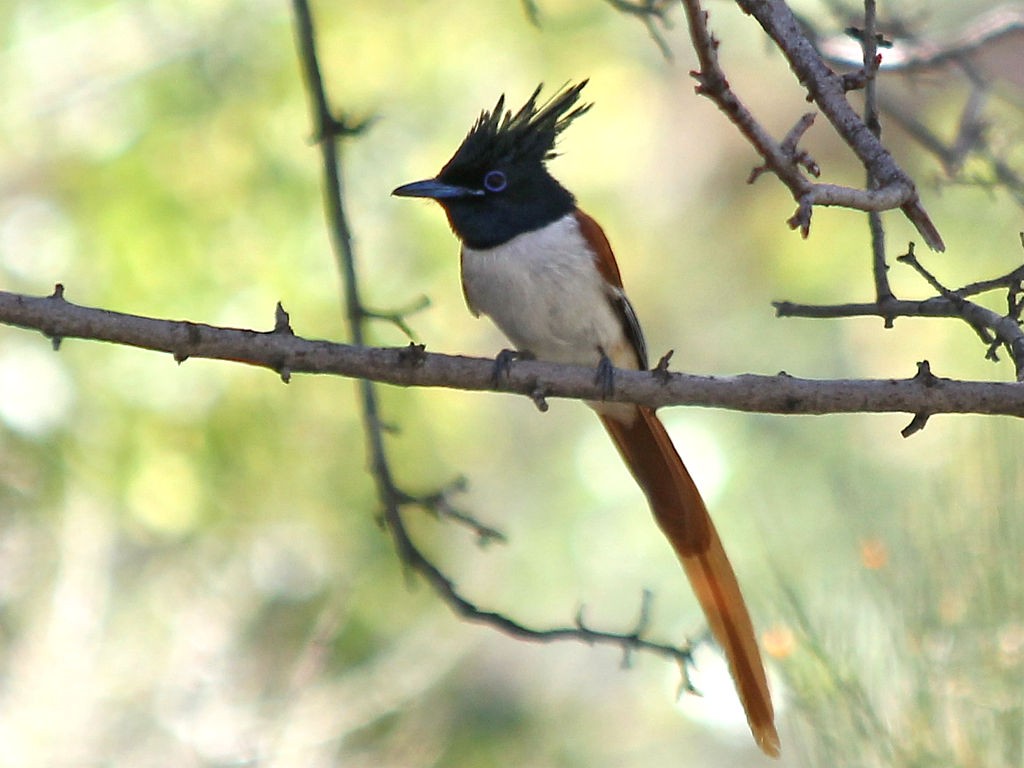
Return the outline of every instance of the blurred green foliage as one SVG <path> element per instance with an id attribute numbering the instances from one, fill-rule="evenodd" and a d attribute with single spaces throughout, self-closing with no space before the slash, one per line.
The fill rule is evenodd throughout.
<path id="1" fill-rule="evenodd" d="M 711 713 L 712 689 L 682 716 L 671 703 L 678 672 L 659 660 L 641 658 L 623 675 L 614 652 L 573 645 L 532 647 L 459 622 L 425 589 L 408 584 L 378 524 L 352 382 L 299 376 L 287 386 L 265 371 L 69 340 L 53 355 L 45 338 L 5 327 L 0 343 L 0 765 L 212 765 L 578 766 L 745 765 L 761 761 L 734 712 Z M 1009 379 L 1010 365 L 987 363 L 972 331 L 955 321 L 845 322 L 772 321 L 771 299 L 826 303 L 870 298 L 866 225 L 860 214 L 818 210 L 807 242 L 784 227 L 794 204 L 771 178 L 743 185 L 755 157 L 711 105 L 693 95 L 685 24 L 676 10 L 665 36 L 676 58 L 665 62 L 642 25 L 596 0 L 540 0 L 541 28 L 532 26 L 516 0 L 374 1 L 314 6 L 328 90 L 347 113 L 377 117 L 370 133 L 344 147 L 344 169 L 364 291 L 371 307 L 394 308 L 428 295 L 432 306 L 409 320 L 430 349 L 489 355 L 503 345 L 496 331 L 466 314 L 458 283 L 456 246 L 436 209 L 388 198 L 394 185 L 435 172 L 479 113 L 505 91 L 514 104 L 536 85 L 589 77 L 594 110 L 567 135 L 553 170 L 607 228 L 655 357 L 674 347 L 674 365 L 690 372 L 905 377 L 926 357 L 940 376 Z M 268 329 L 281 299 L 300 335 L 343 338 L 338 279 L 322 220 L 318 167 L 286 3 L 227 0 L 12 0 L 0 10 L 0 288 L 42 295 L 62 281 L 71 300 L 125 312 Z M 679 410 L 666 418 L 703 486 L 776 662 L 786 765 L 1019 765 L 1024 706 L 1020 425 L 1008 420 L 938 417 L 909 441 L 898 437 L 906 417 L 784 418 Z M 543 417 L 519 397 L 440 391 L 382 391 L 390 447 L 402 486 L 427 492 L 464 473 L 471 480 L 461 506 L 507 533 L 510 545 L 477 550 L 466 533 L 431 519 L 412 520 L 414 531 L 472 599 L 541 626 L 569 622 L 582 604 L 592 625 L 631 627 L 643 588 L 656 591 L 653 634 L 669 640 L 700 632 L 699 613 L 643 502 L 586 408 L 559 402 Z M 1019 209 L 1010 196 L 965 185 L 936 189 L 940 168 L 901 132 L 885 129 L 894 153 L 914 174 L 950 249 L 926 263 L 951 286 L 1007 272 L 1020 262 Z M 732 85 L 779 136 L 808 108 L 784 64 L 732 5 L 709 4 Z M 913 84 L 919 117 L 951 136 L 964 89 L 940 77 Z M 938 10 L 903 1 L 889 7 L 938 35 L 992 4 L 962 3 Z M 859 183 L 861 172 L 822 123 L 807 138 L 828 178 Z M 992 104 L 995 134 L 1011 148 L 1021 115 L 1012 100 Z M 894 266 L 891 277 L 900 296 L 928 295 L 914 273 Z M 893 255 L 915 236 L 898 215 L 886 216 Z M 405 344 L 397 328 L 373 325 L 373 343 Z M 828 29 L 839 23 L 810 1 L 800 10 Z"/>

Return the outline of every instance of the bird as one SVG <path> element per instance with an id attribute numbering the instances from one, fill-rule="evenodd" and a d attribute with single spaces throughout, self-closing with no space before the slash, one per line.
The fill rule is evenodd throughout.
<path id="1" fill-rule="evenodd" d="M 555 144 L 561 133 L 594 105 L 580 102 L 587 80 L 567 84 L 540 103 L 541 84 L 519 110 L 505 109 L 504 93 L 492 109 L 483 111 L 451 158 L 434 177 L 401 185 L 392 191 L 394 196 L 430 199 L 440 204 L 461 247 L 461 278 L 465 300 L 473 315 L 489 317 L 516 348 L 511 353 L 545 361 L 594 367 L 612 387 L 615 369 L 647 370 L 647 348 L 638 318 L 624 291 L 620 270 L 602 226 L 577 206 L 575 196 L 551 175 L 546 163 L 557 155 Z M 717 643 L 723 649 L 755 742 L 766 755 L 778 756 L 780 748 L 769 687 L 752 622 L 736 576 L 701 495 L 655 411 L 649 407 L 603 400 L 589 401 L 647 499 L 655 519 L 681 563 Z"/>

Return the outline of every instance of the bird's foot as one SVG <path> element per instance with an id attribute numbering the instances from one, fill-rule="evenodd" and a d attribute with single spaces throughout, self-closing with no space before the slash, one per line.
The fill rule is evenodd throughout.
<path id="1" fill-rule="evenodd" d="M 507 381 L 510 375 L 512 364 L 518 360 L 528 360 L 535 359 L 533 354 L 529 352 L 506 348 L 500 351 L 494 360 L 494 364 L 492 372 L 492 385 L 498 388 L 503 380 Z"/>
<path id="2" fill-rule="evenodd" d="M 601 387 L 601 399 L 605 400 L 614 393 L 614 364 L 605 352 L 603 348 L 599 347 L 600 358 L 595 372 L 594 383 Z"/>

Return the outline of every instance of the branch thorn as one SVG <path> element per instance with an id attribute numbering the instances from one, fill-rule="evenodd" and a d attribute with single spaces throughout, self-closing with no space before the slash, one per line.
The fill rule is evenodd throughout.
<path id="1" fill-rule="evenodd" d="M 811 221 L 813 206 L 812 202 L 808 194 L 804 194 L 799 198 L 797 212 L 786 222 L 791 229 L 799 229 L 802 237 L 807 238 L 809 235 L 809 229 Z"/>
<path id="2" fill-rule="evenodd" d="M 801 150 L 798 146 L 799 142 L 807 131 L 813 124 L 816 117 L 815 113 L 805 113 L 790 130 L 786 135 L 780 145 L 780 149 L 788 156 L 794 165 L 803 167 L 808 173 L 816 178 L 820 176 L 820 167 L 810 154 L 805 150 Z M 766 165 L 754 170 L 759 175 L 768 169 Z M 757 177 L 752 174 L 752 179 Z"/>
<path id="3" fill-rule="evenodd" d="M 406 366 L 415 368 L 422 365 L 426 357 L 425 351 L 426 347 L 423 343 L 410 342 L 407 346 L 398 351 L 398 355 L 399 363 Z"/>
<path id="4" fill-rule="evenodd" d="M 276 303 L 275 314 L 275 323 L 273 333 L 280 334 L 284 334 L 293 336 L 294 332 L 290 325 L 290 318 L 289 314 L 283 307 L 280 301 Z"/>
<path id="5" fill-rule="evenodd" d="M 536 406 L 540 412 L 545 413 L 549 410 L 549 405 L 546 399 L 547 390 L 545 386 L 538 383 L 530 393 L 530 396 Z"/>
<path id="6" fill-rule="evenodd" d="M 651 374 L 661 383 L 666 384 L 671 380 L 671 374 L 669 370 L 670 361 L 675 351 L 670 349 L 660 359 L 656 366 L 651 370 Z"/>
<path id="7" fill-rule="evenodd" d="M 917 372 L 913 379 L 927 387 L 932 387 L 939 383 L 939 379 L 931 372 L 929 360 L 925 360 L 917 363 Z"/>
<path id="8" fill-rule="evenodd" d="M 927 412 L 919 412 L 914 415 L 910 423 L 901 430 L 901 436 L 907 438 L 924 429 L 930 416 Z"/>

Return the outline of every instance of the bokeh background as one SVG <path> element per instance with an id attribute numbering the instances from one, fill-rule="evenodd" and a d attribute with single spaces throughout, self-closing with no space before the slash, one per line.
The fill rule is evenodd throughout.
<path id="1" fill-rule="evenodd" d="M 299 375 L 286 386 L 268 371 L 69 339 L 56 354 L 40 334 L 0 327 L 0 766 L 762 766 L 714 652 L 702 646 L 694 679 L 706 695 L 676 700 L 677 668 L 641 655 L 624 671 L 619 652 L 575 644 L 532 646 L 456 620 L 425 586 L 406 578 L 379 526 L 352 381 Z M 431 299 L 409 322 L 429 349 L 490 356 L 504 344 L 496 331 L 464 310 L 454 240 L 434 206 L 388 197 L 393 186 L 437 172 L 477 115 L 504 91 L 516 105 L 536 86 L 586 78 L 594 109 L 567 132 L 552 170 L 607 229 L 655 358 L 673 348 L 675 368 L 696 373 L 785 372 L 808 377 L 908 377 L 925 358 L 939 376 L 1010 380 L 1012 366 L 987 362 L 974 332 L 955 321 L 775 320 L 770 301 L 845 302 L 872 298 L 866 219 L 854 212 L 817 210 L 808 241 L 785 227 L 794 202 L 770 176 L 745 185 L 756 156 L 712 105 L 693 94 L 693 57 L 680 8 L 671 10 L 667 61 L 640 22 L 597 0 L 537 0 L 539 29 L 515 0 L 315 2 L 325 80 L 334 103 L 351 115 L 375 117 L 371 130 L 343 150 L 346 190 L 366 302 L 382 310 Z M 0 288 L 44 295 L 60 280 L 73 302 L 154 316 L 269 330 L 280 299 L 299 335 L 344 340 L 338 275 L 323 224 L 318 155 L 296 58 L 289 3 L 263 0 L 9 0 L 0 6 Z M 898 435 L 908 416 L 774 417 L 680 408 L 662 414 L 704 490 L 764 635 L 778 699 L 785 765 L 1021 765 L 1024 740 L 1024 634 L 1021 424 L 1009 419 L 940 416 L 909 440 Z M 701 616 L 642 499 L 589 411 L 560 401 L 544 416 L 521 397 L 449 391 L 382 389 L 397 479 L 409 491 L 429 491 L 465 475 L 460 507 L 505 532 L 509 543 L 480 550 L 465 531 L 427 517 L 410 519 L 416 536 L 472 600 L 541 627 L 569 623 L 582 605 L 591 625 L 629 630 L 646 588 L 655 593 L 650 636 L 671 642 L 701 636 Z M 980 184 L 950 184 L 937 161 L 889 125 L 887 142 L 916 179 L 949 250 L 921 256 L 949 286 L 1007 273 L 1021 262 L 1021 211 L 1012 194 Z M 712 21 L 733 88 L 779 137 L 809 106 L 755 23 L 727 2 L 710 2 Z M 904 102 L 941 135 L 952 138 L 967 87 L 944 71 L 899 84 Z M 947 40 L 994 3 L 882 3 L 924 37 Z M 987 113 L 993 145 L 1012 162 L 1021 136 L 1020 94 L 996 78 Z M 862 171 L 820 120 L 805 141 L 830 180 L 860 184 Z M 798 10 L 827 33 L 846 26 L 834 3 L 803 2 Z M 890 276 L 900 297 L 929 295 L 910 269 L 894 265 Z M 884 217 L 893 256 L 917 236 L 897 214 Z M 372 325 L 373 344 L 406 344 L 398 328 Z"/>

